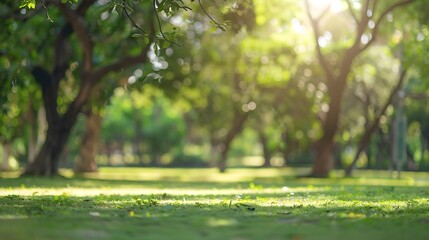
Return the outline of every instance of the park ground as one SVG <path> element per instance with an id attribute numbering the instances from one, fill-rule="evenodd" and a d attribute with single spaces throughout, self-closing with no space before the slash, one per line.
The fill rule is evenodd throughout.
<path id="1" fill-rule="evenodd" d="M 294 177 L 305 173 L 308 169 L 277 168 L 267 169 L 231 169 L 222 174 L 213 169 L 110 168 L 101 168 L 99 173 L 74 177 L 67 169 L 62 172 L 65 177 L 49 178 L 16 178 L 18 173 L 0 173 L 0 239 L 217 239 L 245 240 L 254 239 L 429 239 L 429 173 L 402 173 L 400 179 L 388 172 L 378 171 L 357 171 L 354 178 L 340 178 L 341 172 L 335 172 L 331 178 L 323 179 L 301 178 Z"/>

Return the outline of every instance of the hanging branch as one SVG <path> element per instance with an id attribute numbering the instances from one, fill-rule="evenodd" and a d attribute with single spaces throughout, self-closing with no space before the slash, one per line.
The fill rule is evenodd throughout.
<path id="1" fill-rule="evenodd" d="M 46 15 L 48 21 L 53 22 L 52 18 L 50 17 L 49 12 L 46 6 L 44 5 L 46 4 L 42 4 L 43 8 L 45 9 Z"/>
<path id="2" fill-rule="evenodd" d="M 131 16 L 126 7 L 125 6 L 125 0 L 124 0 L 122 6 L 125 13 L 127 17 L 130 21 L 134 27 L 146 35 L 153 38 L 156 38 L 156 36 L 147 32 L 139 26 Z"/>
<path id="3" fill-rule="evenodd" d="M 162 28 L 161 22 L 158 15 L 157 10 L 156 4 L 156 0 L 153 0 L 152 4 L 156 19 L 159 27 L 160 33 L 163 38 L 163 39 L 172 44 L 174 44 L 180 47 L 182 46 L 176 42 L 173 41 L 168 39 L 165 35 Z"/>
<path id="4" fill-rule="evenodd" d="M 200 7 L 207 17 L 209 17 L 212 22 L 220 29 L 224 31 L 225 31 L 225 27 L 217 21 L 207 12 L 202 3 L 201 0 L 198 0 L 198 2 Z"/>

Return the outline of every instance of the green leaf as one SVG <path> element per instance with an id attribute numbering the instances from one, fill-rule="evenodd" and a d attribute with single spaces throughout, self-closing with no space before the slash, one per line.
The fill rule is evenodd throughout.
<path id="1" fill-rule="evenodd" d="M 169 48 L 167 47 L 171 46 L 171 42 L 167 41 L 162 41 L 162 47 L 165 48 Z"/>
<path id="2" fill-rule="evenodd" d="M 36 4 L 36 0 L 22 0 L 20 6 L 18 7 L 23 8 L 27 7 L 29 9 L 35 9 Z"/>

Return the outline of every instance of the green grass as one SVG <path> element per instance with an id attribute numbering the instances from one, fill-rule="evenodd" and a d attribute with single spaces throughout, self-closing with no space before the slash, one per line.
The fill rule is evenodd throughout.
<path id="1" fill-rule="evenodd" d="M 294 178 L 294 175 L 305 173 L 306 169 L 231 169 L 225 174 L 220 174 L 214 169 L 172 169 L 104 168 L 97 174 L 75 177 L 68 171 L 62 172 L 68 178 L 14 178 L 17 173 L 2 174 L 0 180 L 0 239 L 208 239 L 230 239 L 234 240 L 257 239 L 429 239 L 429 173 L 402 173 L 402 179 L 390 178 L 388 172 L 357 171 L 356 178 L 342 178 L 316 179 Z"/>

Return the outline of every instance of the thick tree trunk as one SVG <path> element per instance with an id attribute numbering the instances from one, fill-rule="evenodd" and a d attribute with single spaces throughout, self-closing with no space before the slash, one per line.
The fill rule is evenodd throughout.
<path id="1" fill-rule="evenodd" d="M 33 162 L 28 165 L 23 174 L 24 175 L 47 176 L 53 176 L 58 175 L 58 170 L 61 154 L 65 146 L 68 139 L 73 126 L 76 120 L 77 114 L 76 112 L 74 119 L 70 119 L 66 121 L 59 120 L 57 124 L 51 124 L 48 128 L 47 135 L 45 141 L 36 157 Z"/>
<path id="2" fill-rule="evenodd" d="M 90 83 L 86 78 L 81 80 L 86 84 L 82 84 L 76 97 L 72 103 L 69 106 L 66 112 L 63 116 L 59 116 L 57 109 L 57 88 L 52 82 L 53 77 L 44 69 L 39 67 L 35 67 L 32 72 L 36 80 L 41 85 L 43 100 L 48 126 L 46 138 L 39 152 L 32 163 L 28 165 L 23 174 L 24 175 L 49 176 L 58 175 L 58 166 L 62 152 L 70 135 L 72 129 L 83 106 L 87 103 L 93 86 Z"/>
<path id="3" fill-rule="evenodd" d="M 329 172 L 333 167 L 334 160 L 333 159 L 333 150 L 334 142 L 332 138 L 322 138 L 317 142 L 316 147 L 316 157 L 315 161 L 311 175 L 313 177 L 317 177 L 324 178 L 329 176 Z"/>
<path id="4" fill-rule="evenodd" d="M 10 166 L 9 159 L 11 148 L 11 144 L 9 143 L 3 143 L 2 146 L 2 158 L 1 171 L 10 171 Z"/>
<path id="5" fill-rule="evenodd" d="M 76 162 L 74 170 L 75 173 L 96 172 L 98 171 L 96 160 L 96 156 L 98 151 L 99 142 L 99 138 L 101 126 L 102 119 L 100 115 L 96 113 L 92 112 L 87 114 L 85 132 L 80 145 L 80 155 Z"/>
<path id="6" fill-rule="evenodd" d="M 316 156 L 311 175 L 309 176 L 314 177 L 319 177 L 321 178 L 328 177 L 330 171 L 334 166 L 334 146 L 335 144 L 334 139 L 338 128 L 340 115 L 341 105 L 341 101 L 344 90 L 345 83 L 345 79 L 342 81 L 338 81 L 339 83 L 334 90 L 332 86 L 328 91 L 330 92 L 330 98 L 329 110 L 326 114 L 323 124 L 323 128 L 324 132 L 322 137 L 318 140 L 315 146 Z"/>

